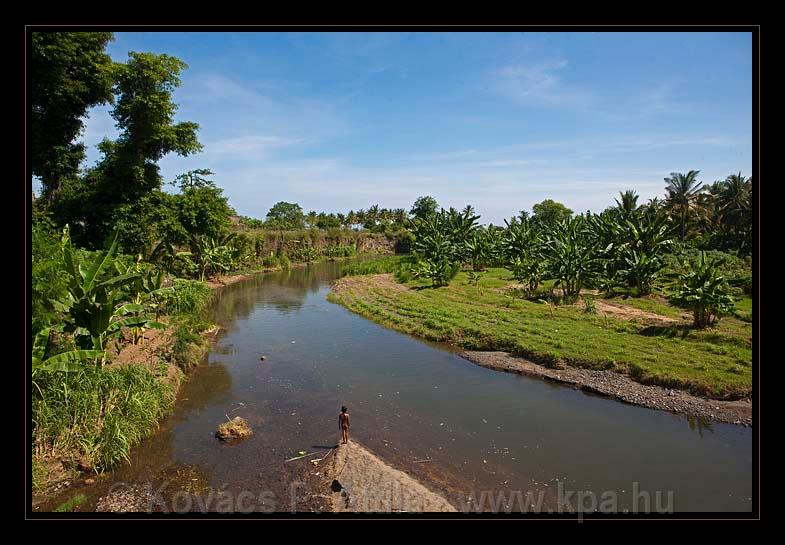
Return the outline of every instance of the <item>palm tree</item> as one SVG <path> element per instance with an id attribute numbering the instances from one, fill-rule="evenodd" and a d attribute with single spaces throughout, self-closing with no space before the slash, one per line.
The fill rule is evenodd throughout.
<path id="1" fill-rule="evenodd" d="M 408 212 L 403 208 L 397 208 L 392 211 L 393 223 L 399 226 L 403 226 L 408 218 Z"/>
<path id="2" fill-rule="evenodd" d="M 635 190 L 628 190 L 619 193 L 622 201 L 615 199 L 617 206 L 617 208 L 621 213 L 623 217 L 628 218 L 632 216 L 638 209 L 637 201 L 639 197 Z"/>
<path id="3" fill-rule="evenodd" d="M 306 218 L 309 226 L 309 228 L 313 229 L 316 225 L 317 217 L 318 219 L 318 215 L 315 211 L 311 211 L 307 214 Z"/>
<path id="4" fill-rule="evenodd" d="M 363 209 L 359 209 L 355 215 L 355 223 L 359 224 L 361 227 L 361 229 L 364 229 L 365 224 L 367 220 L 367 212 Z"/>
<path id="5" fill-rule="evenodd" d="M 719 191 L 717 195 L 718 204 L 723 220 L 726 225 L 730 225 L 737 226 L 751 209 L 751 179 L 747 179 L 741 173 L 727 176 L 725 181 L 720 184 Z"/>
<path id="6" fill-rule="evenodd" d="M 670 177 L 665 179 L 667 185 L 665 189 L 667 193 L 666 204 L 672 214 L 679 218 L 680 230 L 680 240 L 684 241 L 686 234 L 686 227 L 689 216 L 695 207 L 696 202 L 704 183 L 696 181 L 699 171 L 691 170 L 686 175 L 681 173 L 671 173 Z"/>

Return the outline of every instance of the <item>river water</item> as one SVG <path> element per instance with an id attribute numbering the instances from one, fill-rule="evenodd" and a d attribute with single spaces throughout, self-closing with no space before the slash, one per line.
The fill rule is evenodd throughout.
<path id="1" fill-rule="evenodd" d="M 224 288 L 212 311 L 213 320 L 225 328 L 205 363 L 196 368 L 180 393 L 176 409 L 157 434 L 133 450 L 130 464 L 114 472 L 94 493 L 105 492 L 112 482 L 162 479 L 175 474 L 236 493 L 248 490 L 256 499 L 267 490 L 266 502 L 256 502 L 254 509 L 288 510 L 285 491 L 315 469 L 305 461 L 284 462 L 301 452 L 326 452 L 340 440 L 337 417 L 341 405 L 348 406 L 352 421 L 351 436 L 392 465 L 415 476 L 436 492 L 442 493 L 459 508 L 495 509 L 521 511 L 528 492 L 529 509 L 560 510 L 601 508 L 622 511 L 750 511 L 752 507 L 752 429 L 739 426 L 704 422 L 673 414 L 627 405 L 533 378 L 494 371 L 466 361 L 446 347 L 427 343 L 382 327 L 325 300 L 333 280 L 340 276 L 340 262 L 330 262 L 256 277 Z M 250 421 L 255 433 L 237 445 L 222 444 L 213 435 L 218 424 L 238 414 Z"/>

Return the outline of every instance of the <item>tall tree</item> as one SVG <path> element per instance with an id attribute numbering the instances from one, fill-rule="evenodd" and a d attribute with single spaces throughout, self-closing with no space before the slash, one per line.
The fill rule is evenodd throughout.
<path id="1" fill-rule="evenodd" d="M 547 199 L 539 203 L 532 206 L 533 211 L 532 220 L 538 228 L 542 228 L 553 229 L 558 224 L 563 221 L 569 220 L 572 216 L 573 212 L 564 205 L 551 199 Z"/>
<path id="2" fill-rule="evenodd" d="M 438 209 L 438 203 L 433 197 L 427 196 L 422 196 L 417 199 L 409 213 L 417 219 L 424 219 L 436 213 Z"/>
<path id="3" fill-rule="evenodd" d="M 85 156 L 85 145 L 77 141 L 84 128 L 83 118 L 89 108 L 112 101 L 113 63 L 105 49 L 112 37 L 112 32 L 33 32 L 31 39 L 31 58 L 29 68 L 31 107 L 30 156 L 33 175 L 38 176 L 42 183 L 42 192 L 45 202 L 51 202 L 57 193 L 62 179 L 75 176 Z"/>
<path id="4" fill-rule="evenodd" d="M 677 218 L 680 226 L 680 240 L 684 240 L 686 236 L 687 221 L 694 210 L 697 200 L 702 188 L 702 182 L 698 182 L 697 177 L 700 171 L 692 170 L 686 174 L 680 173 L 671 173 L 670 178 L 665 178 L 666 185 L 666 205 L 673 217 Z"/>
<path id="5" fill-rule="evenodd" d="M 302 229 L 305 224 L 305 217 L 299 204 L 280 201 L 274 205 L 267 214 L 267 225 L 273 228 L 286 230 L 291 229 Z"/>
<path id="6" fill-rule="evenodd" d="M 116 141 L 106 139 L 98 146 L 104 157 L 96 166 L 88 171 L 81 183 L 71 194 L 81 206 L 84 228 L 90 235 L 84 242 L 94 245 L 101 242 L 111 229 L 116 220 L 116 211 L 126 209 L 163 186 L 157 162 L 169 153 L 186 156 L 201 150 L 202 146 L 197 139 L 198 124 L 191 122 L 173 122 L 177 107 L 172 98 L 172 93 L 181 83 L 180 72 L 188 66 L 177 58 L 164 54 L 130 52 L 128 63 L 116 66 L 114 91 L 117 97 L 112 114 L 121 133 Z M 143 222 L 144 218 L 133 219 L 126 216 L 126 220 Z"/>

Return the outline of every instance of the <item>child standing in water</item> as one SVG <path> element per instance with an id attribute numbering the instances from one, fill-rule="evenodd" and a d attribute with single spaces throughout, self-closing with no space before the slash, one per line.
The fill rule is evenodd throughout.
<path id="1" fill-rule="evenodd" d="M 348 436 L 350 424 L 349 415 L 347 411 L 347 407 L 343 406 L 341 408 L 341 412 L 339 415 L 339 427 L 342 433 L 342 444 L 348 444 Z"/>

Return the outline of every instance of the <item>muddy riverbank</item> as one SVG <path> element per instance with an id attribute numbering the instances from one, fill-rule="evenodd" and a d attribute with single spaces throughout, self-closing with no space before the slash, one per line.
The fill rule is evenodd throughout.
<path id="1" fill-rule="evenodd" d="M 701 418 L 707 420 L 747 426 L 753 425 L 752 402 L 748 399 L 728 401 L 707 399 L 693 395 L 685 391 L 641 384 L 617 372 L 606 370 L 595 370 L 566 367 L 557 369 L 546 367 L 504 352 L 490 351 L 471 351 L 465 350 L 459 352 L 464 358 L 477 364 L 495 370 L 531 376 L 571 386 L 586 392 L 603 396 L 634 405 Z"/>

